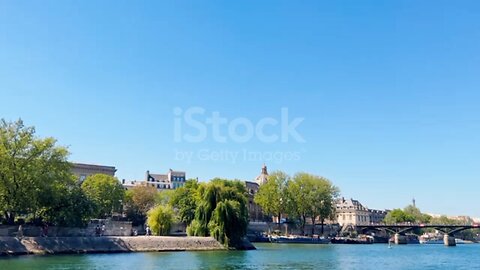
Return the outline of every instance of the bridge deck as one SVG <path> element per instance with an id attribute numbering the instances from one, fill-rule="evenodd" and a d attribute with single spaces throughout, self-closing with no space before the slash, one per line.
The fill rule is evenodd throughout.
<path id="1" fill-rule="evenodd" d="M 358 225 L 355 227 L 364 228 L 480 228 L 480 224 L 460 225 L 435 224 L 394 224 L 390 225 L 384 224 L 370 224 L 368 225 Z"/>

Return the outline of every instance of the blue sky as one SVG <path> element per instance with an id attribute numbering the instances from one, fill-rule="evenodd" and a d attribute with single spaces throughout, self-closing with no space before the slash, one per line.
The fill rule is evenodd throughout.
<path id="1" fill-rule="evenodd" d="M 480 215 L 476 202 L 479 188 L 480 116 L 480 30 L 480 4 L 476 1 L 307 1 L 299 3 L 288 1 L 145 1 L 138 3 L 127 1 L 0 1 L 0 117 L 11 121 L 20 117 L 29 125 L 35 125 L 40 136 L 54 136 L 71 151 L 71 160 L 117 166 L 119 178 L 141 179 L 146 171 L 165 172 L 170 168 L 187 171 L 187 176 L 206 180 L 217 176 L 250 180 L 257 176 L 264 161 L 271 170 L 283 170 L 291 174 L 303 170 L 327 177 L 340 187 L 344 197 L 354 197 L 373 209 L 403 207 L 414 197 L 422 210 L 434 213 Z M 196 115 L 195 120 L 204 123 L 216 111 L 230 123 L 241 116 L 254 124 L 267 117 L 280 121 L 282 108 L 288 108 L 289 119 L 304 118 L 296 130 L 305 139 L 304 143 L 296 141 L 265 143 L 255 136 L 243 143 L 234 142 L 230 136 L 225 144 L 215 140 L 210 127 L 205 139 L 198 143 L 174 141 L 174 110 L 177 106 L 184 112 L 193 107 L 202 108 L 205 113 Z M 215 154 L 238 153 L 240 157 L 244 151 L 260 153 L 262 158 L 238 158 L 234 160 L 217 160 Z M 178 156 L 188 150 L 196 157 L 189 161 Z M 279 126 L 264 129 L 267 134 L 280 134 Z M 183 134 L 196 134 L 183 122 Z M 270 153 L 281 156 L 272 160 Z M 220 132 L 227 135 L 227 125 Z"/>

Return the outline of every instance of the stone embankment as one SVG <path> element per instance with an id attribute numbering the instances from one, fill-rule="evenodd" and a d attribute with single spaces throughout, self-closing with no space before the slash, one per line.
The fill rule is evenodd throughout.
<path id="1" fill-rule="evenodd" d="M 108 236 L 104 237 L 25 237 L 21 238 L 11 237 L 0 237 L 0 255 L 50 254 L 94 253 L 145 252 L 170 251 L 190 251 L 213 250 L 223 250 L 226 248 L 212 237 L 171 237 L 149 236 L 119 237 Z"/>

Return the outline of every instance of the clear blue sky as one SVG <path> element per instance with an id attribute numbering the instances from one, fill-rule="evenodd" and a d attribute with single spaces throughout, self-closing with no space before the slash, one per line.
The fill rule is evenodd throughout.
<path id="1" fill-rule="evenodd" d="M 0 117 L 11 121 L 21 117 L 27 124 L 36 126 L 39 136 L 54 136 L 71 151 L 71 160 L 117 166 L 119 178 L 142 179 L 146 170 L 162 173 L 170 168 L 187 171 L 187 176 L 207 180 L 216 176 L 252 180 L 259 172 L 264 161 L 271 170 L 281 169 L 291 174 L 302 170 L 327 177 L 340 187 L 344 197 L 354 197 L 373 209 L 403 207 L 415 197 L 421 210 L 435 213 L 480 215 L 478 207 L 480 135 L 480 3 L 476 1 L 322 1 L 259 1 L 147 1 L 135 4 L 131 1 L 0 1 Z M 288 108 L 290 118 L 305 118 L 296 130 L 306 141 L 264 143 L 255 136 L 244 143 L 215 141 L 210 130 L 205 140 L 198 143 L 174 141 L 174 107 L 180 107 L 184 111 L 196 106 L 205 109 L 205 115 L 196 115 L 195 120 L 205 122 L 208 115 L 217 112 L 229 121 L 243 117 L 254 123 L 266 117 L 280 119 L 281 108 Z M 219 161 L 195 159 L 190 161 L 178 159 L 177 151 L 191 151 L 196 154 L 215 151 L 297 154 L 296 160 L 260 160 L 244 159 Z M 265 133 L 280 134 L 270 126 Z M 193 129 L 183 131 L 194 135 Z"/>

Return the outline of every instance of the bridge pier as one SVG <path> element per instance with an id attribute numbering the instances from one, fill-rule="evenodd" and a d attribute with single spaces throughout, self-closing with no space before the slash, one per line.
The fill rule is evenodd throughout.
<path id="1" fill-rule="evenodd" d="M 456 244 L 455 237 L 451 236 L 447 234 L 444 234 L 444 245 L 447 246 L 456 246 Z"/>
<path id="2" fill-rule="evenodd" d="M 407 237 L 404 235 L 402 235 L 398 233 L 397 232 L 394 236 L 394 241 L 396 245 L 397 245 L 407 244 L 408 240 L 407 242 Z"/>

